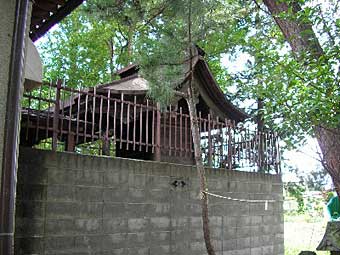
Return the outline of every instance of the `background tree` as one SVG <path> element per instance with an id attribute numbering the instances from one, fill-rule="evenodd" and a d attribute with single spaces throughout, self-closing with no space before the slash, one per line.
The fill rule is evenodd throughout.
<path id="1" fill-rule="evenodd" d="M 300 88 L 296 93 L 307 96 L 302 98 L 301 102 L 309 100 L 312 105 L 311 109 L 304 109 L 305 114 L 310 118 L 309 129 L 314 134 L 317 139 L 323 155 L 322 161 L 323 165 L 332 178 L 333 182 L 338 193 L 340 195 L 340 124 L 340 99 L 340 93 L 338 75 L 338 71 L 333 69 L 339 64 L 337 59 L 334 55 L 338 50 L 338 42 L 332 35 L 331 31 L 327 25 L 327 20 L 323 19 L 314 21 L 323 23 L 323 29 L 329 37 L 330 43 L 325 43 L 323 49 L 313 29 L 310 14 L 318 10 L 323 17 L 320 7 L 317 9 L 306 8 L 302 9 L 299 3 L 295 1 L 288 1 L 264 0 L 263 2 L 266 6 L 288 42 L 294 54 L 295 64 L 300 70 L 304 70 L 302 79 L 307 82 L 299 86 L 293 85 L 295 89 Z M 312 96 L 317 96 L 311 100 L 307 99 Z M 337 24 L 335 24 L 335 31 L 337 31 Z"/>

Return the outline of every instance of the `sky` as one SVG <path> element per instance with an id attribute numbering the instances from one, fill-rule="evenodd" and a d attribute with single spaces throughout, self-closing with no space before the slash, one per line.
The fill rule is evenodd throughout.
<path id="1" fill-rule="evenodd" d="M 319 159 L 319 153 L 318 155 L 319 148 L 316 139 L 309 137 L 307 140 L 306 144 L 300 147 L 295 150 L 285 151 L 282 156 L 285 160 L 284 164 L 282 164 L 283 180 L 285 182 L 299 182 L 299 179 L 296 174 L 291 172 L 288 170 L 289 166 L 293 168 L 298 169 L 299 174 L 308 175 L 312 171 L 318 168 L 320 164 Z M 248 60 L 251 60 L 251 56 L 246 53 L 240 53 L 237 59 L 231 60 L 228 55 L 224 55 L 221 61 L 223 66 L 233 73 L 240 72 L 245 70 L 245 66 Z M 235 92 L 236 88 L 231 87 L 229 91 L 231 93 Z"/>

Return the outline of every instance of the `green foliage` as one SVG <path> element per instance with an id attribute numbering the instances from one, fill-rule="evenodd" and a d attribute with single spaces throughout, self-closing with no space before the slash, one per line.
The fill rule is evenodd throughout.
<path id="1" fill-rule="evenodd" d="M 296 212 L 300 213 L 304 212 L 305 208 L 305 204 L 303 195 L 306 190 L 306 189 L 303 184 L 304 183 L 299 183 L 299 184 L 291 182 L 288 182 L 285 188 L 289 195 L 293 197 L 297 200 L 298 206 L 298 211 Z"/>
<path id="2" fill-rule="evenodd" d="M 238 41 L 234 46 L 238 49 L 233 52 L 235 59 L 240 52 L 247 53 L 250 57 L 245 71 L 232 75 L 230 81 L 236 85 L 238 90 L 235 96 L 244 101 L 262 98 L 265 104 L 263 111 L 266 125 L 278 131 L 289 147 L 293 147 L 304 141 L 306 134 L 313 135 L 313 126 L 321 124 L 327 127 L 335 127 L 339 125 L 339 103 L 340 95 L 338 69 L 339 40 L 337 39 L 338 29 L 331 15 L 334 15 L 334 6 L 330 5 L 326 12 L 321 10 L 319 5 L 314 6 L 308 1 L 304 1 L 305 7 L 295 15 L 291 13 L 285 14 L 281 18 L 296 20 L 315 25 L 320 36 L 320 40 L 325 53 L 319 60 L 311 59 L 310 54 L 305 53 L 297 58 L 292 54 L 277 26 L 268 14 L 257 8 L 253 9 L 254 13 L 248 17 L 244 18 L 244 22 L 253 27 L 246 36 Z M 252 8 L 251 4 L 246 7 Z"/>
<path id="3" fill-rule="evenodd" d="M 340 96 L 339 79 L 340 21 L 338 17 L 336 7 L 331 0 L 327 0 L 327 8 L 320 4 L 316 5 L 310 0 L 298 1 L 304 7 L 296 15 L 291 12 L 280 16 L 282 18 L 301 21 L 307 25 L 313 24 L 323 48 L 324 54 L 319 60 L 312 60 L 307 53 L 295 58 L 284 39 L 281 32 L 270 15 L 262 10 L 252 1 L 206 0 L 192 0 L 192 43 L 198 45 L 206 51 L 206 57 L 216 79 L 232 101 L 241 106 L 252 104 L 260 97 L 264 102 L 263 113 L 266 127 L 275 129 L 285 141 L 288 147 L 294 147 L 303 142 L 306 135 L 313 135 L 313 126 L 321 124 L 327 127 L 339 126 L 340 117 L 339 104 Z M 155 0 L 151 1 L 121 1 L 93 0 L 86 3 L 57 26 L 40 45 L 45 67 L 45 78 L 50 79 L 65 78 L 72 87 L 90 86 L 115 79 L 115 71 L 131 62 L 139 63 L 141 67 L 141 74 L 148 79 L 152 88 L 150 96 L 162 102 L 169 102 L 173 96 L 173 88 L 179 84 L 188 69 L 185 63 L 188 59 L 188 1 Z M 227 55 L 236 62 L 241 53 L 246 53 L 249 57 L 243 72 L 232 73 L 221 64 L 222 57 Z M 247 110 L 253 115 L 257 114 L 256 109 L 252 106 Z M 230 93 L 230 88 L 236 89 L 236 93 Z"/>

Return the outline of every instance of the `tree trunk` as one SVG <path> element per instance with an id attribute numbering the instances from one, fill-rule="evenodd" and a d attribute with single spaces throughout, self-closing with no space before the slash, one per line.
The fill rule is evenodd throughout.
<path id="1" fill-rule="evenodd" d="M 264 4 L 266 5 L 278 26 L 281 30 L 286 40 L 287 40 L 298 59 L 305 53 L 310 53 L 309 57 L 318 60 L 324 53 L 316 36 L 313 30 L 310 22 L 301 22 L 297 20 L 280 18 L 277 14 L 288 13 L 289 8 L 291 8 L 294 14 L 301 10 L 301 8 L 297 2 L 293 2 L 289 5 L 288 3 L 277 0 L 263 0 Z M 340 128 L 328 128 L 319 124 L 313 128 L 323 156 L 322 160 L 325 168 L 332 178 L 335 187 L 338 195 L 340 198 Z M 308 60 L 304 63 L 308 64 Z"/>
<path id="2" fill-rule="evenodd" d="M 202 213 L 202 218 L 203 232 L 206 248 L 208 255 L 216 255 L 211 241 L 210 234 L 209 222 L 208 205 L 208 198 L 206 193 L 207 189 L 207 185 L 206 181 L 205 170 L 202 159 L 201 144 L 199 125 L 197 116 L 195 98 L 195 93 L 193 85 L 193 78 L 194 80 L 193 71 L 193 56 L 194 58 L 193 49 L 191 29 L 192 22 L 191 18 L 192 4 L 191 0 L 189 0 L 188 17 L 188 39 L 189 63 L 189 70 L 188 91 L 187 104 L 188 104 L 191 126 L 192 136 L 194 148 L 194 154 L 197 171 L 200 183 L 200 193 Z"/>
<path id="3" fill-rule="evenodd" d="M 215 253 L 210 237 L 209 221 L 208 208 L 208 196 L 203 192 L 207 190 L 206 178 L 205 175 L 205 170 L 202 159 L 200 143 L 200 134 L 195 104 L 193 96 L 192 91 L 191 81 L 189 81 L 190 85 L 189 86 L 189 95 L 187 99 L 188 106 L 189 110 L 191 125 L 191 129 L 194 148 L 194 154 L 196 165 L 198 175 L 200 183 L 200 191 L 201 199 L 202 215 L 203 229 L 204 239 L 208 255 L 215 255 Z"/>

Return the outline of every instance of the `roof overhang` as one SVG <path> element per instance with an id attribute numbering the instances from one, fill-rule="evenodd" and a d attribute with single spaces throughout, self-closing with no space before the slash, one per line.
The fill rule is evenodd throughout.
<path id="1" fill-rule="evenodd" d="M 41 37 L 53 26 L 59 22 L 68 15 L 85 0 L 33 0 L 33 5 L 31 19 L 31 23 L 29 35 L 33 42 L 37 40 Z"/>

